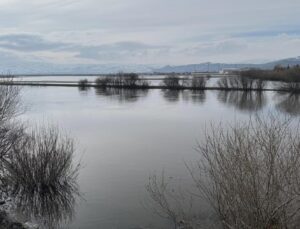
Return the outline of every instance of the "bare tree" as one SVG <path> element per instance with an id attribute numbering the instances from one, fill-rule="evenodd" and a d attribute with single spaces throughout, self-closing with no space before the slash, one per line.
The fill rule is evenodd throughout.
<path id="1" fill-rule="evenodd" d="M 20 111 L 21 106 L 20 99 L 19 94 L 20 96 L 20 87 L 19 87 L 12 85 L 1 85 L 0 88 L 0 122 L 4 122 L 10 120 L 18 114 L 20 114 L 21 110 Z M 5 81 L 9 80 L 13 80 L 11 79 L 6 79 Z"/>
<path id="2" fill-rule="evenodd" d="M 167 76 L 163 78 L 162 83 L 162 85 L 168 88 L 177 88 L 181 87 L 181 81 L 180 77 L 179 77 L 174 74 Z"/>
<path id="3" fill-rule="evenodd" d="M 88 79 L 82 79 L 78 81 L 78 87 L 81 89 L 86 89 L 84 88 L 88 87 L 88 82 L 89 84 Z"/>
<path id="4" fill-rule="evenodd" d="M 191 174 L 199 190 L 201 195 L 205 197 L 218 214 L 224 228 L 259 228 L 263 229 L 276 228 L 298 228 L 300 224 L 300 146 L 299 125 L 295 126 L 295 123 L 291 120 L 286 118 L 282 120 L 270 114 L 267 118 L 258 116 L 246 123 L 239 123 L 225 128 L 221 125 L 217 126 L 212 126 L 211 132 L 207 133 L 204 141 L 197 146 L 202 159 L 198 162 L 196 170 L 189 168 Z"/>
<path id="5" fill-rule="evenodd" d="M 12 86 L 14 85 L 4 84 L 12 80 L 12 78 L 7 78 L 2 81 L 3 85 L 0 85 L 0 160 L 5 156 L 6 156 L 13 146 L 23 134 L 24 127 L 13 119 L 24 111 L 20 102 L 20 87 Z"/>
<path id="6" fill-rule="evenodd" d="M 197 225 L 199 217 L 195 209 L 196 207 L 194 203 L 194 196 L 187 192 L 186 192 L 179 187 L 175 188 L 173 181 L 171 177 L 168 178 L 167 179 L 163 171 L 161 176 L 153 175 L 149 177 L 149 181 L 147 185 L 146 184 L 146 189 L 152 201 L 150 208 L 154 211 L 155 214 L 163 218 L 167 219 L 171 221 L 174 229 L 192 229 L 194 225 Z"/>
<path id="7" fill-rule="evenodd" d="M 199 89 L 204 89 L 208 80 L 208 78 L 206 77 L 201 77 L 193 76 L 191 82 L 191 87 Z"/>
<path id="8" fill-rule="evenodd" d="M 299 228 L 300 220 L 300 124 L 289 118 L 270 114 L 266 116 L 255 116 L 249 121 L 226 125 L 212 125 L 203 141 L 198 144 L 197 149 L 200 154 L 200 159 L 194 166 L 186 165 L 197 188 L 198 192 L 184 192 L 180 195 L 174 195 L 178 192 L 171 187 L 163 175 L 161 179 L 156 176 L 151 177 L 147 186 L 147 190 L 155 204 L 156 209 L 161 216 L 170 219 L 177 228 L 196 228 L 254 229 L 294 229 Z M 184 204 L 190 193 L 193 193 L 193 206 L 197 203 L 203 204 L 208 203 L 215 213 L 211 215 L 212 224 L 208 223 L 204 226 L 205 221 L 199 212 L 199 208 L 190 208 Z M 180 226 L 179 222 L 186 222 Z M 208 208 L 204 204 L 202 208 Z"/>

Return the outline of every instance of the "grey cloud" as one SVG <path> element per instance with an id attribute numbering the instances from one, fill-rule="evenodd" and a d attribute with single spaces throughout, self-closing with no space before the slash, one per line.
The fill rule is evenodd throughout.
<path id="1" fill-rule="evenodd" d="M 11 34 L 7 35 L 4 35 L 0 36 L 0 47 L 2 48 L 19 51 L 34 51 L 53 50 L 62 48 L 66 48 L 68 45 L 63 43 L 47 41 L 41 37 L 37 35 L 23 34 Z"/>
<path id="2" fill-rule="evenodd" d="M 81 46 L 80 48 L 80 52 L 77 56 L 77 57 L 90 59 L 115 60 L 140 56 L 142 55 L 146 56 L 148 52 L 160 51 L 164 49 L 168 49 L 168 47 L 166 46 L 160 46 L 150 45 L 138 42 L 132 42 L 126 41 L 128 42 L 119 42 L 115 43 L 96 46 Z"/>
<path id="3" fill-rule="evenodd" d="M 32 53 L 40 51 L 63 52 L 78 53 L 73 55 L 76 58 L 81 58 L 94 60 L 111 61 L 115 61 L 122 60 L 126 58 L 132 58 L 142 56 L 146 56 L 150 53 L 159 53 L 170 48 L 166 46 L 162 46 L 150 45 L 139 42 L 128 41 L 118 42 L 108 44 L 96 45 L 84 45 L 72 43 L 62 42 L 54 42 L 43 38 L 42 36 L 34 34 L 9 34 L 0 36 L 0 48 L 4 49 L 8 51 L 25 53 Z"/>

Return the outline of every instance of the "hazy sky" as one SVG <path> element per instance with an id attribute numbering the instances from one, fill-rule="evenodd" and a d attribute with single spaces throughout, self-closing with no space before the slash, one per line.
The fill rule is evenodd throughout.
<path id="1" fill-rule="evenodd" d="M 48 63 L 74 64 L 79 63 L 105 64 L 109 63 L 126 64 L 178 64 L 197 63 L 209 61 L 216 62 L 261 62 L 300 55 L 300 0 L 295 0 L 0 0 L 0 61 L 34 61 Z"/>

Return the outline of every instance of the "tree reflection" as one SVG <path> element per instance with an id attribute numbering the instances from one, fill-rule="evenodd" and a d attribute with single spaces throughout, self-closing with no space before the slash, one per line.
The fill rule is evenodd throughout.
<path id="1" fill-rule="evenodd" d="M 136 89 L 116 88 L 112 88 L 106 87 L 108 88 L 104 88 L 98 87 L 100 88 L 95 88 L 95 92 L 97 96 L 103 96 L 108 97 L 113 100 L 116 100 L 121 103 L 126 102 L 135 102 L 139 99 L 147 96 L 148 92 L 148 90 L 146 89 Z"/>
<path id="2" fill-rule="evenodd" d="M 192 101 L 194 103 L 204 103 L 206 99 L 206 91 L 202 90 L 197 90 L 189 91 L 191 90 L 186 90 L 182 92 L 182 99 L 185 101 Z"/>
<path id="3" fill-rule="evenodd" d="M 276 108 L 281 111 L 287 113 L 291 115 L 296 115 L 294 116 L 300 115 L 300 93 L 295 93 L 289 92 L 291 93 L 285 92 L 278 92 L 276 95 L 276 99 L 280 100 L 278 101 L 280 102 L 276 104 Z"/>
<path id="4" fill-rule="evenodd" d="M 178 102 L 180 97 L 180 91 L 178 90 L 171 90 L 165 89 L 167 90 L 162 90 L 162 94 L 165 99 L 169 102 Z"/>
<path id="5" fill-rule="evenodd" d="M 90 91 L 90 87 L 84 87 L 80 86 L 79 85 L 78 90 L 80 94 L 81 95 L 85 96 L 88 95 L 89 91 Z"/>
<path id="6" fill-rule="evenodd" d="M 266 104 L 266 98 L 263 92 L 257 91 L 232 91 L 228 90 L 224 91 L 223 90 L 218 92 L 218 100 L 225 104 L 233 106 L 237 108 L 242 111 L 248 111 L 252 112 L 253 111 L 257 111 L 263 108 Z"/>
<path id="7" fill-rule="evenodd" d="M 164 98 L 165 99 L 169 102 L 177 102 L 181 99 L 186 102 L 192 101 L 194 103 L 204 103 L 206 99 L 206 92 L 203 90 L 162 90 L 162 94 Z"/>

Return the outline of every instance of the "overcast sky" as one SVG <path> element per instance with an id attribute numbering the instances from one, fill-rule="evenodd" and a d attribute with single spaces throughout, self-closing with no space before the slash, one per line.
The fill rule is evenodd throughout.
<path id="1" fill-rule="evenodd" d="M 209 61 L 214 62 L 252 62 L 259 63 L 272 60 L 300 55 L 300 0 L 294 0 L 0 0 L 0 61 L 34 61 L 46 63 L 79 64 L 83 63 L 100 64 L 156 64 L 160 65 L 197 63 Z"/>

